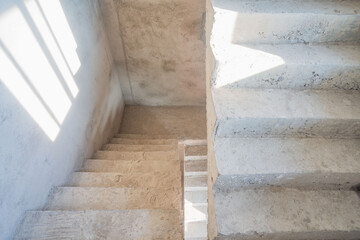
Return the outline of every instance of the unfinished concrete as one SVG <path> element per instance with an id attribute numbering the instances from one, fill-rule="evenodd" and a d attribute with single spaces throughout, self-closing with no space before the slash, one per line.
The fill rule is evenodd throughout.
<path id="1" fill-rule="evenodd" d="M 11 239 L 16 228 L 26 210 L 42 208 L 51 188 L 64 183 L 71 172 L 80 168 L 84 159 L 89 157 L 117 132 L 121 120 L 124 103 L 121 90 L 118 73 L 114 68 L 112 52 L 109 46 L 98 1 L 74 1 L 64 0 L 60 1 L 4 0 L 0 4 L 0 116 L 0 239 Z"/>
<path id="2" fill-rule="evenodd" d="M 181 139 L 202 139 L 206 138 L 206 112 L 204 107 L 157 107 L 135 106 L 126 106 L 124 113 L 123 122 L 121 126 L 120 133 L 124 134 L 129 133 L 135 134 L 160 135 L 174 135 Z"/>
<path id="3" fill-rule="evenodd" d="M 62 239 L 119 239 L 119 235 L 125 239 L 183 239 L 183 190 L 181 162 L 173 159 L 169 154 L 168 158 L 156 161 L 143 159 L 124 160 L 120 159 L 114 160 L 103 159 L 99 160 L 87 160 L 82 170 L 73 174 L 69 182 L 64 186 L 54 188 L 45 206 L 42 211 L 28 211 L 16 234 L 14 239 L 47 239 L 51 238 Z M 161 145 L 151 144 L 153 148 L 159 147 L 158 152 L 161 152 Z M 168 136 L 160 141 L 176 140 Z M 136 141 L 142 141 L 144 134 Z M 134 153 L 140 153 L 135 149 Z M 177 147 L 176 142 L 172 145 Z M 134 144 L 129 146 L 138 146 Z"/>
<path id="4" fill-rule="evenodd" d="M 163 106 L 164 105 L 205 105 L 205 47 L 203 26 L 205 18 L 205 2 L 200 0 L 179 0 L 175 1 L 159 0 L 143 0 L 139 1 L 123 0 L 107 0 L 102 3 L 108 29 L 110 33 L 109 38 L 115 53 L 115 58 L 119 64 L 119 69 L 128 69 L 128 79 L 123 78 L 124 94 L 127 103 L 134 104 Z"/>
<path id="5" fill-rule="evenodd" d="M 359 211 L 352 209 L 360 204 L 358 193 L 352 190 L 360 183 L 359 154 L 360 121 L 359 66 L 359 2 L 351 0 L 340 1 L 296 0 L 287 1 L 279 0 L 251 1 L 215 0 L 207 2 L 206 34 L 207 38 L 206 52 L 208 155 L 209 218 L 208 231 L 210 239 L 356 239 L 360 236 Z"/>

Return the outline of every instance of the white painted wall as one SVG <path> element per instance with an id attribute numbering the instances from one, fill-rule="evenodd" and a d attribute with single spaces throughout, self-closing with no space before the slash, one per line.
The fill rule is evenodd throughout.
<path id="1" fill-rule="evenodd" d="M 46 201 L 50 189 L 54 186 L 64 184 L 71 172 L 81 167 L 83 160 L 89 157 L 119 129 L 124 103 L 120 86 L 119 71 L 115 69 L 112 55 L 104 28 L 98 0 L 1 0 L 0 5 L 0 239 L 11 239 L 24 212 L 28 210 L 41 208 Z"/>

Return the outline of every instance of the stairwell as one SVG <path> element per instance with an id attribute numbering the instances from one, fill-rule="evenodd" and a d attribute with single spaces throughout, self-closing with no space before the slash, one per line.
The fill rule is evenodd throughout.
<path id="1" fill-rule="evenodd" d="M 163 135 L 118 134 L 110 143 L 103 146 L 102 150 L 96 152 L 93 157 L 85 162 L 81 171 L 74 172 L 66 185 L 54 189 L 50 195 L 47 205 L 41 210 L 27 212 L 20 226 L 14 239 L 183 239 L 183 216 L 182 212 L 183 190 L 181 163 L 179 158 L 178 141 L 175 136 Z"/>
<path id="2" fill-rule="evenodd" d="M 351 0 L 312 1 L 292 0 L 235 1 L 231 0 L 214 0 L 207 3 L 208 71 L 208 90 L 207 109 L 209 157 L 209 239 L 360 239 L 360 199 L 356 187 L 360 182 L 360 91 L 360 2 Z M 215 57 L 213 62 L 210 47 Z M 213 74 L 210 81 L 210 70 Z"/>

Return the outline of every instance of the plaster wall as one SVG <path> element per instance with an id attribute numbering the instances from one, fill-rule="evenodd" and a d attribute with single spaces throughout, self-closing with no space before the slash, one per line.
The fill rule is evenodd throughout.
<path id="1" fill-rule="evenodd" d="M 134 104 L 160 106 L 205 105 L 205 38 L 204 33 L 205 11 L 205 1 L 199 0 L 141 0 L 137 1 L 127 0 L 104 0 L 103 9 L 110 40 L 114 55 L 119 68 L 128 70 L 127 78 L 124 77 L 122 83 L 124 95 L 127 104 Z"/>
<path id="2" fill-rule="evenodd" d="M 0 2 L 0 171 L 0 239 L 11 239 L 25 211 L 43 208 L 51 187 L 64 184 L 70 173 L 80 168 L 84 159 L 90 157 L 92 153 L 116 133 L 120 125 L 124 105 L 119 78 L 119 71 L 114 67 L 112 54 L 104 27 L 100 6 L 97 0 L 78 1 L 74 0 L 6 0 Z"/>

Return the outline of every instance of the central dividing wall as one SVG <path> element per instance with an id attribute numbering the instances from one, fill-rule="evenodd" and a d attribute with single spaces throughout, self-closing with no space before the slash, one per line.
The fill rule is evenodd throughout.
<path id="1" fill-rule="evenodd" d="M 120 87 L 119 72 L 114 69 L 112 52 L 103 23 L 100 6 L 97 0 L 1 0 L 0 5 L 0 207 L 0 239 L 11 239 L 25 211 L 40 209 L 45 203 L 52 187 L 64 184 L 71 173 L 81 167 L 84 159 L 88 158 L 117 132 L 120 125 L 124 103 Z"/>

